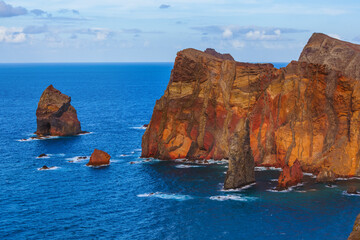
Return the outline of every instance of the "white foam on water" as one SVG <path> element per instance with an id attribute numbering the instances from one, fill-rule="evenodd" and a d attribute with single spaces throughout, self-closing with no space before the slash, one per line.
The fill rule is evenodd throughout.
<path id="1" fill-rule="evenodd" d="M 83 156 L 76 156 L 71 158 L 67 158 L 65 159 L 73 163 L 75 163 L 82 162 L 90 159 L 89 155 L 88 157 L 87 155 L 85 159 L 79 159 L 79 157 L 85 157 Z"/>
<path id="2" fill-rule="evenodd" d="M 138 194 L 137 197 L 152 197 L 164 199 L 169 199 L 173 200 L 182 201 L 193 199 L 194 198 L 188 195 L 174 194 L 173 194 L 157 192 L 153 193 L 150 193 Z"/>
<path id="3" fill-rule="evenodd" d="M 42 156 L 42 157 L 37 156 L 36 159 L 49 159 L 51 155 L 52 154 L 46 154 L 46 156 Z"/>
<path id="4" fill-rule="evenodd" d="M 269 167 L 270 170 L 277 171 L 282 171 L 282 168 L 274 167 Z"/>
<path id="5" fill-rule="evenodd" d="M 257 200 L 257 198 L 255 197 L 250 197 L 238 195 L 220 195 L 216 196 L 211 196 L 210 198 L 211 200 L 222 201 L 231 200 L 236 201 L 240 201 L 245 202 Z"/>
<path id="6" fill-rule="evenodd" d="M 52 167 L 50 167 L 47 169 L 38 168 L 37 170 L 41 171 L 45 171 L 54 170 L 60 169 L 60 167 L 54 166 Z"/>
<path id="7" fill-rule="evenodd" d="M 252 186 L 256 185 L 256 183 L 252 183 L 247 185 L 246 185 L 242 187 L 233 189 L 222 189 L 219 191 L 226 192 L 233 192 L 240 191 L 251 188 Z"/>
<path id="8" fill-rule="evenodd" d="M 343 191 L 342 195 L 349 196 L 351 196 L 360 197 L 360 193 L 356 194 L 351 194 L 346 192 L 348 191 Z"/>
<path id="9" fill-rule="evenodd" d="M 100 168 L 110 166 L 110 164 L 103 164 L 101 165 L 94 166 L 92 165 L 85 165 L 86 167 L 95 168 Z"/>
<path id="10" fill-rule="evenodd" d="M 202 167 L 204 166 L 194 165 L 180 164 L 175 166 L 177 168 L 195 168 Z"/>
<path id="11" fill-rule="evenodd" d="M 336 185 L 330 185 L 326 184 L 325 187 L 330 188 L 338 188 L 338 186 Z"/>
<path id="12" fill-rule="evenodd" d="M 286 189 L 281 190 L 271 189 L 266 190 L 266 191 L 271 192 L 281 192 L 281 193 L 294 191 L 295 188 L 302 186 L 304 186 L 304 183 L 299 183 L 299 184 L 292 186 Z M 298 191 L 302 191 L 300 190 L 295 190 Z"/>
<path id="13" fill-rule="evenodd" d="M 142 130 L 146 130 L 147 128 L 143 126 L 135 126 L 133 127 L 129 127 L 132 129 Z"/>
<path id="14" fill-rule="evenodd" d="M 126 157 L 130 155 L 122 154 L 117 156 L 120 157 Z"/>
<path id="15" fill-rule="evenodd" d="M 140 148 L 138 149 L 134 149 L 135 152 L 141 152 L 143 150 Z"/>
<path id="16" fill-rule="evenodd" d="M 354 180 L 360 180 L 360 177 L 350 177 L 348 178 L 337 178 L 335 179 L 341 181 Z"/>
<path id="17" fill-rule="evenodd" d="M 255 167 L 255 171 L 265 171 L 270 170 L 266 167 Z"/>
<path id="18" fill-rule="evenodd" d="M 54 139 L 61 138 L 61 136 L 47 136 L 43 137 L 32 137 L 25 139 L 21 139 L 15 141 L 23 142 L 34 141 L 43 140 Z"/>
<path id="19" fill-rule="evenodd" d="M 84 135 L 93 134 L 95 132 L 87 132 L 78 134 L 76 135 Z"/>

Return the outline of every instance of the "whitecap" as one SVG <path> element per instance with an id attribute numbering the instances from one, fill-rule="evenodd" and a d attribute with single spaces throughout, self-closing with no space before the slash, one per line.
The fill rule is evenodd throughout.
<path id="1" fill-rule="evenodd" d="M 90 159 L 90 157 L 88 156 L 76 156 L 71 158 L 67 158 L 65 159 L 69 161 L 68 162 L 76 163 L 78 162 L 82 162 Z M 82 158 L 82 157 L 86 157 L 87 158 Z"/>
<path id="2" fill-rule="evenodd" d="M 84 135 L 93 134 L 95 132 L 83 132 L 85 133 L 76 134 L 79 135 Z"/>
<path id="3" fill-rule="evenodd" d="M 299 183 L 299 184 L 292 186 L 286 189 L 280 190 L 278 190 L 274 188 L 266 190 L 266 191 L 271 192 L 283 192 L 281 193 L 286 192 L 290 192 L 294 190 L 296 188 L 302 186 L 304 186 L 304 183 Z M 299 191 L 301 190 L 296 190 Z"/>
<path id="4" fill-rule="evenodd" d="M 142 130 L 146 130 L 147 128 L 143 126 L 135 126 L 133 127 L 129 127 L 132 129 Z"/>
<path id="5" fill-rule="evenodd" d="M 335 185 L 332 185 L 326 184 L 325 187 L 330 188 L 337 188 L 339 186 Z"/>
<path id="6" fill-rule="evenodd" d="M 270 170 L 277 171 L 282 171 L 282 168 L 276 167 L 269 167 Z"/>
<path id="7" fill-rule="evenodd" d="M 255 167 L 255 171 L 265 171 L 270 170 L 266 167 Z"/>
<path id="8" fill-rule="evenodd" d="M 344 181 L 349 180 L 360 180 L 360 177 L 349 177 L 347 178 L 336 178 L 336 180 Z"/>
<path id="9" fill-rule="evenodd" d="M 95 165 L 97 166 L 91 165 L 84 165 L 91 168 L 100 168 L 110 166 L 110 164 L 104 164 L 100 165 Z"/>
<path id="10" fill-rule="evenodd" d="M 159 192 L 154 192 L 156 193 L 149 193 L 139 194 L 136 196 L 141 197 L 154 197 L 164 199 L 170 199 L 179 201 L 183 201 L 192 199 L 194 198 L 188 195 L 174 194 L 163 193 Z"/>
<path id="11" fill-rule="evenodd" d="M 251 188 L 252 186 L 256 185 L 256 183 L 252 183 L 247 185 L 246 185 L 242 187 L 233 189 L 222 189 L 219 191 L 226 192 L 231 192 L 240 191 Z"/>
<path id="12" fill-rule="evenodd" d="M 30 137 L 30 138 L 15 140 L 20 142 L 35 141 L 41 140 L 54 139 L 59 138 L 62 136 L 46 136 L 42 137 Z"/>
<path id="13" fill-rule="evenodd" d="M 36 159 L 49 159 L 51 155 L 52 154 L 46 154 L 46 156 L 40 156 L 42 157 L 38 156 L 37 155 Z"/>
<path id="14" fill-rule="evenodd" d="M 238 195 L 220 195 L 216 196 L 211 196 L 210 198 L 211 200 L 222 201 L 230 200 L 239 201 L 247 202 L 248 201 L 253 201 L 257 199 L 256 197 L 250 197 Z"/>
<path id="15" fill-rule="evenodd" d="M 346 196 L 353 196 L 360 197 L 360 193 L 356 194 L 347 193 L 347 191 L 343 191 L 343 193 L 342 194 Z"/>
<path id="16" fill-rule="evenodd" d="M 204 166 L 194 165 L 180 164 L 175 166 L 177 168 L 193 168 L 202 167 Z"/>

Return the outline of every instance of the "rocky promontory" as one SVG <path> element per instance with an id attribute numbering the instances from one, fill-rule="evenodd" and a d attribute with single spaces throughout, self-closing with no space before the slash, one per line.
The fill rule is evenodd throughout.
<path id="1" fill-rule="evenodd" d="M 72 98 L 62 93 L 51 85 L 46 88 L 42 94 L 36 111 L 37 121 L 37 131 L 34 133 L 40 136 L 45 136 L 49 135 L 54 136 L 65 136 L 74 135 L 82 133 L 80 123 L 77 117 L 76 109 L 70 104 Z"/>
<path id="2" fill-rule="evenodd" d="M 251 148 L 256 166 L 291 167 L 297 159 L 303 171 L 318 174 L 323 168 L 339 176 L 349 176 L 360 175 L 360 85 L 356 75 L 350 74 L 351 64 L 360 65 L 360 61 L 353 61 L 352 55 L 355 60 L 359 46 L 334 39 L 322 34 L 314 34 L 301 55 L 299 62 L 293 61 L 284 68 L 277 69 L 271 64 L 256 64 L 242 63 L 222 58 L 215 54 L 211 54 L 193 49 L 185 49 L 177 54 L 167 89 L 161 99 L 156 102 L 150 123 L 143 137 L 142 146 L 142 157 L 152 157 L 166 160 L 179 158 L 196 159 L 230 159 L 230 138 L 239 130 L 244 119 L 248 119 L 250 128 L 249 135 Z M 317 62 L 316 57 L 318 53 L 326 59 L 332 59 L 326 54 L 338 56 L 337 65 L 342 62 L 345 69 L 332 67 L 331 60 Z M 353 54 L 336 54 L 337 51 L 341 52 L 348 51 L 346 47 L 353 50 Z M 323 42 L 319 47 L 314 42 Z M 331 48 L 326 47 L 326 43 L 331 43 Z"/>

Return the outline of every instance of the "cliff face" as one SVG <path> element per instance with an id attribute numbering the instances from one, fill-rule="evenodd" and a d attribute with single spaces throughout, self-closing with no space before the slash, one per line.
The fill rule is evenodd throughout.
<path id="1" fill-rule="evenodd" d="M 79 120 L 78 120 L 75 108 L 70 104 L 72 98 L 62 93 L 51 85 L 46 88 L 41 96 L 36 112 L 37 120 L 37 131 L 34 133 L 40 136 L 52 135 L 53 136 L 60 136 L 75 135 L 81 133 L 81 128 Z"/>
<path id="2" fill-rule="evenodd" d="M 250 122 L 250 143 L 256 165 L 291 167 L 297 158 L 303 170 L 317 173 L 323 169 L 330 171 L 337 175 L 348 176 L 360 174 L 359 160 L 360 156 L 360 89 L 358 81 L 351 77 L 351 71 L 346 75 L 331 66 L 293 61 L 286 68 L 276 69 L 270 64 L 247 64 L 224 59 L 192 49 L 187 49 L 178 53 L 168 86 L 163 97 L 156 103 L 151 121 L 143 137 L 142 156 L 163 159 L 185 158 L 192 159 L 216 159 L 229 158 L 229 145 L 230 137 L 241 129 L 240 124 L 246 117 Z M 308 61 L 312 60 L 311 56 L 317 56 L 312 44 L 319 37 L 315 33 L 305 48 L 300 59 L 307 57 Z M 321 55 L 326 55 L 320 46 Z"/>
<path id="3" fill-rule="evenodd" d="M 353 230 L 348 239 L 349 240 L 360 240 L 360 214 L 359 214 L 356 219 L 353 227 Z"/>
<path id="4" fill-rule="evenodd" d="M 240 128 L 239 123 L 241 118 L 246 118 L 263 91 L 268 85 L 275 70 L 271 64 L 249 64 L 226 60 L 192 49 L 187 49 L 178 53 L 168 86 L 163 97 L 156 102 L 151 121 L 143 137 L 142 148 L 142 156 L 164 159 L 186 158 L 193 159 L 219 159 L 228 158 L 230 136 Z"/>
<path id="5" fill-rule="evenodd" d="M 326 65 L 335 70 L 342 71 L 344 75 L 360 81 L 360 69 L 359 65 L 360 61 L 360 45 L 354 44 L 336 39 L 320 33 L 314 33 L 303 50 L 299 58 L 299 61 L 311 63 L 320 64 Z"/>

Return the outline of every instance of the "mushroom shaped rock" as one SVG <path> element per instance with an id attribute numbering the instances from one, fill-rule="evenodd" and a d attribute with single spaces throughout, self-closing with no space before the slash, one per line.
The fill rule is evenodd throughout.
<path id="1" fill-rule="evenodd" d="M 90 166 L 99 166 L 110 165 L 110 160 L 111 156 L 107 153 L 101 150 L 95 149 L 91 156 L 89 162 L 85 165 Z"/>
<path id="2" fill-rule="evenodd" d="M 45 89 L 40 98 L 36 112 L 37 120 L 37 131 L 34 133 L 40 136 L 44 136 L 48 135 L 55 136 L 64 136 L 75 135 L 81 133 L 81 127 L 77 115 L 75 108 L 70 104 L 72 98 L 62 93 L 51 85 Z"/>

